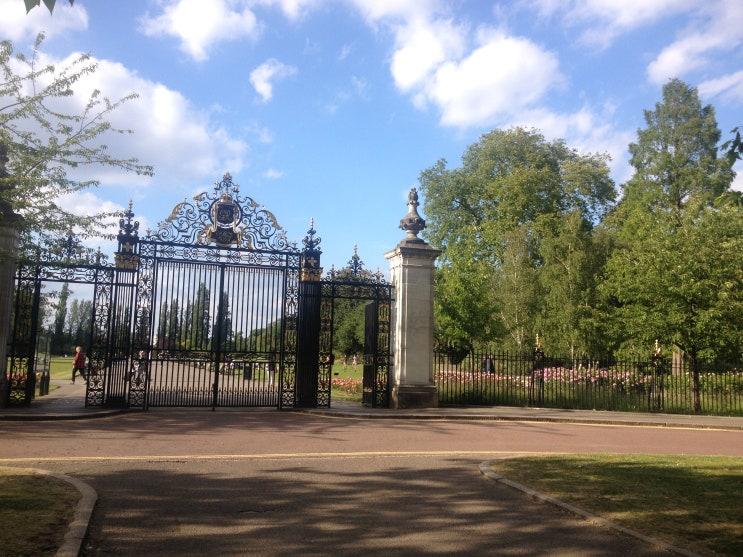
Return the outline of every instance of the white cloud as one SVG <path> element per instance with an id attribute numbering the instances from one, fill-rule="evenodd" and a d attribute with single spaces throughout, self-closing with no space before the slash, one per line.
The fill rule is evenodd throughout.
<path id="1" fill-rule="evenodd" d="M 121 64 L 106 60 L 91 60 L 99 65 L 94 73 L 84 76 L 75 84 L 75 95 L 62 99 L 63 110 L 69 113 L 81 113 L 93 90 L 99 90 L 114 101 L 136 90 L 138 97 L 123 104 L 107 117 L 113 128 L 133 130 L 133 134 L 108 133 L 101 137 L 111 155 L 118 158 L 137 157 L 141 163 L 153 165 L 155 169 L 155 178 L 139 176 L 116 169 L 96 166 L 76 169 L 75 175 L 99 179 L 103 185 L 146 188 L 153 182 L 162 187 L 178 186 L 205 177 L 221 176 L 226 170 L 236 173 L 243 167 L 248 147 L 243 141 L 230 135 L 225 129 L 212 123 L 209 113 L 196 108 L 181 94 L 161 84 L 144 79 Z M 41 63 L 51 63 L 62 69 L 79 55 L 74 54 L 61 61 L 42 57 Z"/>
<path id="2" fill-rule="evenodd" d="M 706 99 L 710 99 L 717 96 L 730 100 L 734 102 L 743 103 L 743 70 L 736 72 L 703 82 L 698 87 L 699 92 L 702 97 Z"/>
<path id="3" fill-rule="evenodd" d="M 400 19 L 404 21 L 411 21 L 415 19 L 426 19 L 432 14 L 440 11 L 443 3 L 441 0 L 347 0 L 357 8 L 368 23 L 372 25 L 384 20 L 387 22 Z"/>
<path id="4" fill-rule="evenodd" d="M 282 178 L 285 174 L 283 172 L 273 168 L 270 168 L 264 172 L 263 176 L 268 179 L 273 180 Z"/>
<path id="5" fill-rule="evenodd" d="M 722 56 L 731 51 L 736 51 L 743 41 L 743 4 L 738 0 L 723 0 L 716 2 L 705 3 L 696 11 L 689 26 L 682 32 L 681 37 L 663 50 L 649 65 L 647 71 L 649 79 L 654 83 L 660 84 L 671 78 L 678 77 L 694 70 L 703 69 L 715 63 L 715 57 Z"/>
<path id="6" fill-rule="evenodd" d="M 351 0 L 372 26 L 385 25 L 395 34 L 395 44 L 389 65 L 397 89 L 410 96 L 415 108 L 424 109 L 433 105 L 441 112 L 441 124 L 455 127 L 486 126 L 496 124 L 541 101 L 545 94 L 563 82 L 557 57 L 528 39 L 509 35 L 500 30 L 483 27 L 473 32 L 469 23 L 452 20 L 446 4 L 433 0 L 425 2 L 409 0 L 401 1 Z"/>
<path id="7" fill-rule="evenodd" d="M 737 191 L 743 191 L 743 169 L 739 168 L 733 168 L 737 172 L 736 176 L 731 185 L 731 189 Z"/>
<path id="8" fill-rule="evenodd" d="M 326 0 L 262 0 L 262 3 L 268 5 L 268 6 L 277 5 L 281 10 L 289 19 L 294 20 L 301 18 L 314 7 L 322 5 Z"/>
<path id="9" fill-rule="evenodd" d="M 532 0 L 525 5 L 534 10 L 542 17 L 559 17 L 568 27 L 580 29 L 577 36 L 579 41 L 597 48 L 605 48 L 623 34 L 638 28 L 646 26 L 673 15 L 687 11 L 705 2 L 704 0 L 569 0 Z"/>
<path id="10" fill-rule="evenodd" d="M 24 3 L 20 0 L 0 0 L 0 36 L 4 40 L 9 40 L 15 43 L 29 41 L 33 41 L 39 32 L 43 31 L 48 38 L 68 33 L 87 29 L 88 23 L 88 15 L 84 7 L 78 3 L 71 7 L 67 2 L 57 2 L 53 16 L 43 4 L 27 14 Z"/>
<path id="11" fill-rule="evenodd" d="M 166 0 L 163 5 L 162 12 L 154 17 L 146 16 L 141 19 L 142 31 L 149 36 L 172 36 L 180 40 L 180 48 L 195 60 L 202 61 L 208 59 L 208 50 L 214 45 L 220 42 L 233 40 L 243 37 L 256 37 L 260 30 L 256 15 L 241 1 L 237 10 L 230 9 L 236 3 L 225 0 L 210 0 L 207 10 L 202 0 Z"/>
<path id="12" fill-rule="evenodd" d="M 421 82 L 441 64 L 449 60 L 459 57 L 463 50 L 464 30 L 455 26 L 449 21 L 438 21 L 432 22 L 416 20 L 398 28 L 396 35 L 397 49 L 393 55 L 391 65 L 391 70 L 397 86 L 402 92 L 408 92 Z"/>
<path id="13" fill-rule="evenodd" d="M 460 127 L 492 125 L 502 121 L 540 101 L 549 90 L 559 85 L 562 79 L 557 58 L 526 39 L 508 36 L 498 32 L 481 33 L 481 44 L 461 60 L 451 60 L 441 64 L 433 76 L 423 86 L 425 96 L 440 108 L 442 124 Z"/>
<path id="14" fill-rule="evenodd" d="M 263 102 L 267 102 L 272 99 L 273 93 L 273 82 L 293 75 L 297 72 L 296 68 L 292 66 L 286 65 L 277 60 L 272 58 L 259 66 L 250 73 L 250 82 L 260 96 Z"/>

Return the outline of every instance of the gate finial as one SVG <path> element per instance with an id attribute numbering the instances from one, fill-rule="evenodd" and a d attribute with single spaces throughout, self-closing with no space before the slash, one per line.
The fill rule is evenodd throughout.
<path id="1" fill-rule="evenodd" d="M 417 189 L 414 186 L 410 191 L 408 197 L 408 214 L 402 219 L 401 219 L 399 227 L 403 230 L 407 232 L 408 237 L 406 238 L 409 240 L 423 242 L 416 236 L 426 227 L 425 220 L 417 213 L 417 206 L 419 205 Z"/>
<path id="2" fill-rule="evenodd" d="M 116 268 L 129 271 L 137 269 L 139 262 L 139 257 L 136 253 L 136 247 L 139 241 L 138 235 L 139 225 L 138 221 L 133 220 L 134 214 L 133 209 L 133 203 L 130 199 L 128 210 L 122 215 L 126 218 L 121 218 L 119 224 L 120 230 L 117 236 L 118 244 L 118 251 L 114 253 Z"/>
<path id="3" fill-rule="evenodd" d="M 320 261 L 321 251 L 318 247 L 322 239 L 315 236 L 316 231 L 314 228 L 314 219 L 311 219 L 310 228 L 307 232 L 307 236 L 302 241 L 305 247 L 301 255 L 301 280 L 305 281 L 314 282 L 319 281 L 322 274 L 322 269 L 320 266 Z"/>

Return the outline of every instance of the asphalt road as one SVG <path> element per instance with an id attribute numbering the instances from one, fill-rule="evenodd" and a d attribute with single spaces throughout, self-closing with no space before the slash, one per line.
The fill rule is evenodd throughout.
<path id="1" fill-rule="evenodd" d="M 83 553 L 89 556 L 168 555 L 343 556 L 347 555 L 424 556 L 544 555 L 587 556 L 668 555 L 661 549 L 596 526 L 484 477 L 477 466 L 486 460 L 518 454 L 570 452 L 743 455 L 743 431 L 519 422 L 375 419 L 358 419 L 266 410 L 217 411 L 164 409 L 145 413 L 129 413 L 91 420 L 3 422 L 0 465 L 42 468 L 72 475 L 92 485 L 100 495 Z"/>

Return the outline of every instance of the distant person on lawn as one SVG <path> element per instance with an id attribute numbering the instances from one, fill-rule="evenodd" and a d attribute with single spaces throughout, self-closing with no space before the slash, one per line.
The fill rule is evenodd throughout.
<path id="1" fill-rule="evenodd" d="M 81 346 L 76 346 L 76 354 L 74 358 L 72 372 L 72 379 L 71 383 L 74 384 L 75 382 L 76 374 L 79 372 L 83 379 L 86 379 L 85 370 L 85 362 L 86 358 Z"/>

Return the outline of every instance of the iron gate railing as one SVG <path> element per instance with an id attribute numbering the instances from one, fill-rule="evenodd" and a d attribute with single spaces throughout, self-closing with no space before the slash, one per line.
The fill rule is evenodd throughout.
<path id="1" fill-rule="evenodd" d="M 301 252 L 287 241 L 273 215 L 249 198 L 242 197 L 227 174 L 211 194 L 204 193 L 179 204 L 155 232 L 136 242 L 136 278 L 132 282 L 135 293 L 135 311 L 130 318 L 132 334 L 130 353 L 134 355 L 123 371 L 113 374 L 125 383 L 129 406 L 276 406 L 293 405 L 296 355 L 296 320 Z"/>
<path id="2" fill-rule="evenodd" d="M 334 349 L 333 337 L 336 303 L 340 300 L 368 305 L 365 320 L 365 345 L 362 357 L 363 369 L 363 383 L 362 400 L 365 405 L 373 407 L 389 407 L 389 374 L 391 370 L 391 309 L 393 286 L 385 282 L 382 272 L 372 273 L 365 270 L 356 250 L 347 268 L 337 271 L 332 269 L 322 281 L 321 318 L 321 359 L 324 363 L 321 367 L 321 377 L 326 379 L 329 385 L 331 380 L 332 356 Z"/>
<path id="3" fill-rule="evenodd" d="M 701 369 L 699 393 L 695 396 L 692 370 L 685 363 L 674 364 L 670 358 L 655 355 L 633 359 L 552 357 L 538 349 L 530 353 L 517 354 L 439 350 L 434 353 L 434 373 L 441 405 L 501 405 L 644 412 L 695 413 L 695 398 L 699 399 L 701 412 L 716 415 L 743 415 L 743 364 L 737 363 Z"/>
<path id="4" fill-rule="evenodd" d="M 85 347 L 88 357 L 86 406 L 120 406 L 146 409 L 155 406 L 276 406 L 329 406 L 333 347 L 332 328 L 335 299 L 352 299 L 374 302 L 375 332 L 364 357 L 367 391 L 364 399 L 373 406 L 388 405 L 391 285 L 364 270 L 355 253 L 349 276 L 336 276 L 332 270 L 328 278 L 321 281 L 320 251 L 312 224 L 302 250 L 288 240 L 273 215 L 250 198 L 241 196 L 229 173 L 213 189 L 176 205 L 168 218 L 141 238 L 131 205 L 121 220 L 114 265 L 99 252 L 94 255 L 68 237 L 66 248 L 19 266 L 15 302 L 14 326 L 10 349 L 10 400 L 17 404 L 30 404 L 34 390 L 33 360 L 35 339 L 39 326 L 39 293 L 46 282 L 78 282 L 93 285 L 92 329 Z"/>
<path id="5" fill-rule="evenodd" d="M 57 283 L 85 284 L 93 286 L 92 323 L 85 349 L 88 358 L 86 374 L 89 378 L 85 404 L 94 406 L 102 403 L 104 376 L 101 372 L 105 367 L 109 342 L 111 297 L 117 278 L 115 267 L 109 263 L 106 255 L 81 246 L 71 233 L 57 245 L 46 249 L 38 249 L 32 259 L 23 259 L 18 263 L 14 296 L 12 327 L 8 352 L 7 384 L 6 399 L 2 401 L 5 406 L 29 406 L 36 390 L 36 371 L 35 367 L 36 345 L 41 325 L 41 311 L 42 290 L 45 285 Z"/>

